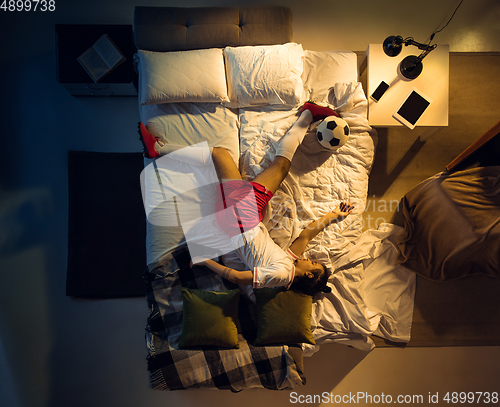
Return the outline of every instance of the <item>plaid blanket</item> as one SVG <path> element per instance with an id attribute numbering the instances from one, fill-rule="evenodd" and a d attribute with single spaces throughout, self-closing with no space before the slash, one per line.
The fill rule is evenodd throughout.
<path id="1" fill-rule="evenodd" d="M 190 255 L 185 246 L 168 255 L 165 262 L 145 274 L 148 287 L 147 297 L 149 312 L 146 334 L 147 344 L 149 353 L 147 359 L 151 388 L 158 390 L 172 390 L 196 388 L 206 388 L 227 389 L 235 392 L 250 388 L 264 388 L 277 390 L 293 388 L 306 382 L 302 372 L 302 351 L 300 346 L 273 346 L 257 347 L 252 345 L 256 330 L 254 305 L 242 294 L 240 301 L 238 327 L 240 345 L 239 349 L 225 349 L 213 347 L 205 347 L 197 349 L 179 349 L 178 344 L 182 329 L 182 297 L 180 287 L 203 290 L 224 291 L 235 287 L 205 267 L 190 268 Z"/>

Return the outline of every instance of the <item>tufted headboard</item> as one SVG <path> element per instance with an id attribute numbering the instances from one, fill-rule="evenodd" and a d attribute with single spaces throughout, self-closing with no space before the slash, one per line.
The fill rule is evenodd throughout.
<path id="1" fill-rule="evenodd" d="M 207 48 L 222 48 L 226 46 L 259 45 L 267 45 L 287 43 L 292 41 L 292 14 L 290 9 L 285 7 L 215 7 L 188 8 L 168 7 L 149 7 L 137 6 L 134 12 L 134 35 L 136 47 L 140 49 L 159 52 L 178 51 Z"/>

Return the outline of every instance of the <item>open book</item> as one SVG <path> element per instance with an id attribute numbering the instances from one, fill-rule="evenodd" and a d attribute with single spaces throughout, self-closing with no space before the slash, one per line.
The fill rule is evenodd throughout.
<path id="1" fill-rule="evenodd" d="M 93 80 L 96 83 L 113 70 L 127 59 L 117 47 L 107 34 L 103 34 L 90 48 L 77 58 L 79 62 Z"/>

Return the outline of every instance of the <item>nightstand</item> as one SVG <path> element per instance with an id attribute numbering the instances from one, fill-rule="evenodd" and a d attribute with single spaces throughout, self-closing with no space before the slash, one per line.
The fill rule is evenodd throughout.
<path id="1" fill-rule="evenodd" d="M 73 96 L 137 96 L 137 75 L 133 68 L 133 56 L 136 51 L 133 36 L 132 25 L 90 25 L 56 24 L 55 28 L 56 40 L 56 73 L 57 81 L 63 85 Z M 103 34 L 108 34 L 113 41 L 126 57 L 126 61 L 105 77 L 99 83 L 95 83 L 77 60 L 80 55 L 94 44 Z"/>
<path id="2" fill-rule="evenodd" d="M 449 88 L 449 45 L 439 45 L 423 59 L 423 71 L 418 77 L 412 80 L 406 79 L 399 71 L 399 64 L 407 55 L 417 55 L 421 52 L 415 47 L 409 46 L 403 47 L 401 54 L 396 57 L 389 57 L 384 53 L 382 44 L 370 44 L 365 52 L 364 59 L 361 64 L 360 73 L 366 68 L 367 74 L 368 117 L 370 126 L 381 127 L 403 126 L 400 122 L 392 116 L 414 88 L 432 101 L 415 125 L 432 128 L 420 136 L 421 141 L 424 141 L 448 124 Z M 388 89 L 377 103 L 369 97 L 383 80 L 390 85 Z"/>

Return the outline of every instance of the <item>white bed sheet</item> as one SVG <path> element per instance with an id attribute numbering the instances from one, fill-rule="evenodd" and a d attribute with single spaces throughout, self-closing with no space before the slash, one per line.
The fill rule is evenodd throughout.
<path id="1" fill-rule="evenodd" d="M 396 225 L 384 224 L 377 230 L 368 230 L 362 233 L 337 261 L 333 265 L 336 271 L 329 281 L 332 292 L 324 295 L 322 299 L 313 303 L 312 322 L 313 334 L 316 341 L 316 346 L 304 344 L 304 356 L 310 356 L 317 352 L 322 344 L 330 342 L 343 343 L 362 350 L 371 350 L 375 346 L 371 336 L 375 335 L 394 342 L 406 342 L 410 341 L 416 283 L 416 274 L 397 264 L 398 248 L 394 243 L 403 230 Z"/>

